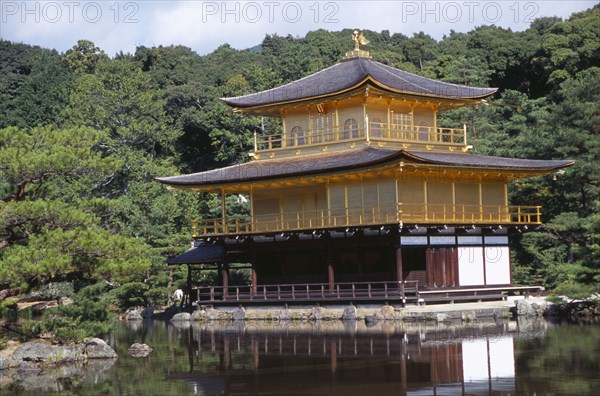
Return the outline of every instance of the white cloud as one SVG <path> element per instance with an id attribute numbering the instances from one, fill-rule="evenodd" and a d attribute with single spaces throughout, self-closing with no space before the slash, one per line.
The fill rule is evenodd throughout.
<path id="1" fill-rule="evenodd" d="M 524 30 L 533 19 L 543 16 L 558 16 L 566 18 L 572 13 L 591 7 L 598 2 L 590 0 L 558 1 L 553 0 L 535 1 L 446 1 L 401 0 L 393 1 L 297 1 L 277 0 L 249 1 L 62 1 L 44 1 L 0 0 L 0 38 L 39 45 L 64 51 L 72 46 L 80 37 L 93 41 L 111 55 L 119 51 L 133 52 L 138 45 L 187 45 L 202 54 L 210 52 L 223 43 L 228 43 L 236 48 L 246 48 L 259 44 L 267 34 L 302 36 L 308 31 L 320 28 L 335 30 L 346 28 L 368 29 L 377 31 L 386 30 L 410 35 L 421 30 L 438 39 L 452 30 L 466 32 L 477 26 L 491 23 L 516 30 Z"/>

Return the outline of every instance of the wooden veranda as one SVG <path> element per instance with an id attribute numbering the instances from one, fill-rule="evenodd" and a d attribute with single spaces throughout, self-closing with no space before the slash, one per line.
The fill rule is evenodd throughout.
<path id="1" fill-rule="evenodd" d="M 257 305 L 312 304 L 320 303 L 335 304 L 362 303 L 379 303 L 386 302 L 399 305 L 412 304 L 424 305 L 434 303 L 477 302 L 488 300 L 505 300 L 509 294 L 520 294 L 527 298 L 533 293 L 539 296 L 544 289 L 542 286 L 519 286 L 435 289 L 419 288 L 418 281 L 411 281 L 401 282 L 393 281 L 391 282 L 359 282 L 337 283 L 331 289 L 329 284 L 324 283 L 306 284 L 282 284 L 247 286 L 218 286 L 202 287 L 194 289 L 192 294 L 198 305 Z"/>

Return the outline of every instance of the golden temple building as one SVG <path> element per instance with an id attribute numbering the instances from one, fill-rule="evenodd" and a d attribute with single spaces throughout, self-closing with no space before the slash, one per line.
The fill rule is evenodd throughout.
<path id="1" fill-rule="evenodd" d="M 176 189 L 220 194 L 222 201 L 222 217 L 195 221 L 191 228 L 196 247 L 168 263 L 220 269 L 221 286 L 194 292 L 190 299 L 204 301 L 328 301 L 421 300 L 427 296 L 450 301 L 463 297 L 500 296 L 512 289 L 508 228 L 541 225 L 540 206 L 511 206 L 508 200 L 508 184 L 515 179 L 551 174 L 571 165 L 572 161 L 515 159 L 471 154 L 466 126 L 438 127 L 438 113 L 449 109 L 480 105 L 498 89 L 455 85 L 422 77 L 377 62 L 357 44 L 340 63 L 288 84 L 253 94 L 222 99 L 237 113 L 279 118 L 283 129 L 270 134 L 255 134 L 250 162 L 209 171 L 157 179 Z M 252 285 L 233 288 L 227 283 L 230 263 L 249 263 Z M 250 215 L 227 218 L 226 195 L 240 195 L 249 199 Z"/>

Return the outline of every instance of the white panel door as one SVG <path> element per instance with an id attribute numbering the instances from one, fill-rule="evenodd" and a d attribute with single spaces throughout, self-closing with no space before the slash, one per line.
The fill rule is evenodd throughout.
<path id="1" fill-rule="evenodd" d="M 510 270 L 510 257 L 509 248 L 507 247 L 493 246 L 495 247 L 485 247 L 484 251 L 486 280 L 488 285 L 503 285 L 511 283 Z"/>
<path id="2" fill-rule="evenodd" d="M 459 285 L 461 286 L 484 285 L 484 272 L 483 251 L 483 247 L 458 247 L 458 254 L 459 278 Z"/>

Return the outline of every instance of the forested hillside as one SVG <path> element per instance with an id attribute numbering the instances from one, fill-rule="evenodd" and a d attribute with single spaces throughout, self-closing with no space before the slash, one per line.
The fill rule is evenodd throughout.
<path id="1" fill-rule="evenodd" d="M 351 28 L 337 32 L 314 31 L 301 38 L 267 35 L 257 50 L 236 50 L 225 44 L 204 57 L 183 46 L 138 47 L 134 54 L 117 54 L 111 58 L 90 41 L 80 40 L 66 53 L 0 40 L 0 289 L 20 287 L 23 292 L 45 289 L 50 282 L 76 292 L 102 280 L 113 304 L 127 305 L 165 302 L 167 289 L 179 286 L 183 279 L 179 272 L 169 273 L 164 261 L 189 247 L 190 220 L 217 213 L 220 207 L 213 196 L 170 191 L 154 181 L 154 177 L 204 170 L 249 160 L 252 134 L 262 127 L 258 118 L 233 114 L 218 98 L 250 93 L 295 80 L 338 62 L 352 46 Z M 578 162 L 562 175 L 523 180 L 515 183 L 511 192 L 512 204 L 543 205 L 545 227 L 521 234 L 515 233 L 514 282 L 543 285 L 560 293 L 583 296 L 600 289 L 600 43 L 600 5 L 563 21 L 557 18 L 539 18 L 523 33 L 487 25 L 466 33 L 449 32 L 440 42 L 423 32 L 409 37 L 398 33 L 365 31 L 372 58 L 403 70 L 453 83 L 501 88 L 489 105 L 443 113 L 442 127 L 466 124 L 476 153 L 524 158 L 573 159 Z M 276 123 L 266 120 L 265 130 L 277 131 Z"/>

